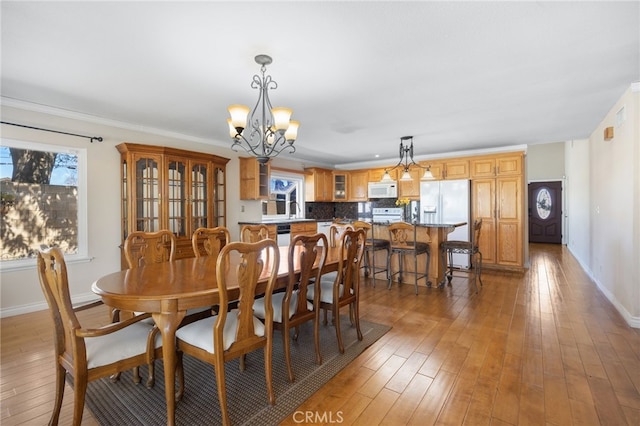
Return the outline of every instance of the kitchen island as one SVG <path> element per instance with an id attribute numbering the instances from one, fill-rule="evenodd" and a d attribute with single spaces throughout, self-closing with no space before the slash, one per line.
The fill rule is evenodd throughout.
<path id="1" fill-rule="evenodd" d="M 466 225 L 466 221 L 457 223 L 444 223 L 440 224 L 432 223 L 416 223 L 414 229 L 414 237 L 416 241 L 428 243 L 430 247 L 429 285 L 437 284 L 441 283 L 444 277 L 444 269 L 441 262 L 439 249 L 440 243 L 447 240 L 447 235 L 452 232 L 455 228 Z M 388 223 L 383 223 L 373 222 L 373 232 L 374 238 L 389 239 Z M 376 264 L 383 264 L 387 261 L 382 256 L 386 256 L 386 252 L 378 251 L 376 255 L 381 257 L 376 258 Z M 406 271 L 414 271 L 413 262 L 405 262 L 403 269 Z M 419 256 L 418 265 L 418 270 L 424 270 L 424 256 Z M 406 284 L 414 284 L 413 277 L 409 274 L 404 279 Z M 398 268 L 396 257 L 392 266 L 393 271 L 398 269 Z M 424 285 L 424 280 L 421 280 L 418 285 Z"/>

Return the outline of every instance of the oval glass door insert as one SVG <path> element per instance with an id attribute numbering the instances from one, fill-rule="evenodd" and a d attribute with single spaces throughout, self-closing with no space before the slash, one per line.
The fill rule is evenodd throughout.
<path id="1" fill-rule="evenodd" d="M 546 219 L 550 216 L 551 212 L 552 204 L 551 194 L 547 188 L 540 188 L 536 197 L 536 207 L 538 216 L 542 219 Z"/>

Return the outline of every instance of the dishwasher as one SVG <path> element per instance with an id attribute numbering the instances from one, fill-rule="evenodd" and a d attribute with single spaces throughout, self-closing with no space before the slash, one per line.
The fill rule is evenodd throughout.
<path id="1" fill-rule="evenodd" d="M 331 221 L 318 221 L 317 224 L 317 232 L 319 233 L 323 233 L 327 238 L 328 241 L 330 237 L 330 228 L 333 222 Z"/>
<path id="2" fill-rule="evenodd" d="M 277 236 L 277 246 L 289 246 L 290 244 L 291 235 L 290 224 L 279 224 L 276 226 Z"/>

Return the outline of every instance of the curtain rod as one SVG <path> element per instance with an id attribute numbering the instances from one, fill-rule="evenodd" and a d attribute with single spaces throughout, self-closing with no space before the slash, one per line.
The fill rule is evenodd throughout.
<path id="1" fill-rule="evenodd" d="M 47 129 L 36 127 L 19 124 L 9 122 L 1 121 L 0 123 L 15 126 L 31 129 L 45 131 L 73 136 L 85 138 L 90 139 L 91 144 L 95 141 L 102 142 L 103 138 L 102 137 L 88 136 L 78 134 L 70 133 L 54 130 Z"/>

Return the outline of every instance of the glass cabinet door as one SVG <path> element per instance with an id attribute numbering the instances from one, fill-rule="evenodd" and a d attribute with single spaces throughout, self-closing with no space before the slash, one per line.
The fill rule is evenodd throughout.
<path id="1" fill-rule="evenodd" d="M 186 187 L 187 173 L 186 175 L 187 166 L 185 162 L 171 159 L 167 163 L 167 175 L 168 217 L 168 229 L 178 237 L 182 237 L 187 236 L 187 232 L 186 225 L 188 212 L 187 211 L 187 194 Z"/>
<path id="2" fill-rule="evenodd" d="M 208 197 L 209 185 L 209 165 L 206 163 L 191 163 L 191 219 L 192 228 L 190 234 L 200 227 L 209 227 L 208 221 L 209 213 L 209 203 L 211 202 Z"/>
<path id="3" fill-rule="evenodd" d="M 213 226 L 226 226 L 225 182 L 225 171 L 224 167 L 214 166 L 214 222 Z"/>
<path id="4" fill-rule="evenodd" d="M 159 230 L 161 225 L 161 181 L 160 170 L 161 158 L 154 156 L 135 156 L 134 182 L 135 192 L 131 201 L 134 211 L 133 215 L 135 219 L 135 231 L 155 232 Z"/>

